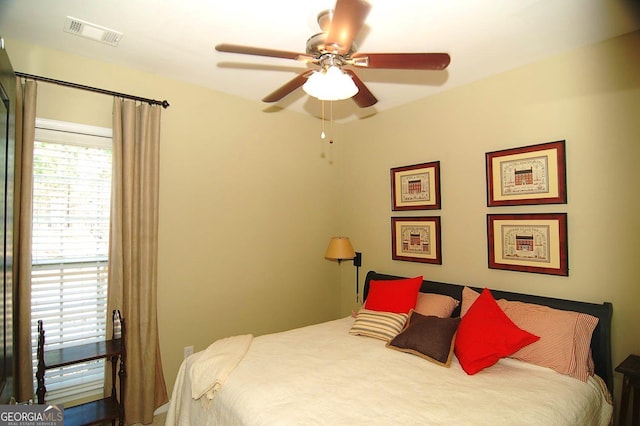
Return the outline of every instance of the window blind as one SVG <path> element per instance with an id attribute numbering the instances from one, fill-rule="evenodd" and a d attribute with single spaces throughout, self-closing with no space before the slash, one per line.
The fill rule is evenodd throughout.
<path id="1" fill-rule="evenodd" d="M 45 332 L 45 346 L 47 350 L 104 340 L 110 333 L 106 314 L 109 228 L 111 182 L 111 130 L 38 119 L 34 147 L 32 251 L 32 332 L 34 371 L 37 363 L 37 321 L 42 319 Z M 102 393 L 104 377 L 104 359 L 46 371 L 47 403 L 62 403 Z"/>

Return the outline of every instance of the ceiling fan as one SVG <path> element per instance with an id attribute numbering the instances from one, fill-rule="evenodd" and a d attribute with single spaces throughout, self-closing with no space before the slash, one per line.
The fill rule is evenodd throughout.
<path id="1" fill-rule="evenodd" d="M 378 69 L 429 70 L 443 70 L 450 64 L 450 56 L 446 53 L 358 53 L 354 39 L 361 29 L 371 6 L 363 0 L 337 0 L 334 10 L 327 10 L 320 13 L 317 20 L 322 32 L 314 35 L 307 40 L 305 53 L 301 53 L 264 48 L 230 44 L 220 44 L 215 47 L 217 51 L 289 59 L 307 62 L 320 66 L 319 70 L 309 69 L 302 72 L 294 78 L 262 99 L 263 102 L 277 102 L 302 86 L 305 91 L 320 99 L 331 100 L 344 99 L 351 97 L 359 107 L 364 108 L 376 104 L 378 100 L 353 70 L 343 67 L 350 66 Z M 341 94 L 322 94 L 310 87 L 323 76 L 327 76 L 324 91 L 335 92 L 340 91 L 333 86 L 343 83 L 352 86 Z M 328 83 L 330 74 L 339 79 Z"/>

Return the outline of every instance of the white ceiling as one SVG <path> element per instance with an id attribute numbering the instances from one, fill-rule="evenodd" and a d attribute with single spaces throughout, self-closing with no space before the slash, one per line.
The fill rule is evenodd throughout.
<path id="1" fill-rule="evenodd" d="M 290 60 L 215 52 L 214 45 L 221 43 L 239 44 L 304 53 L 307 38 L 320 31 L 315 19 L 319 12 L 334 7 L 333 0 L 105 0 L 0 0 L 0 36 L 10 39 L 20 39 L 48 47 L 185 81 L 244 98 L 258 101 L 305 69 L 306 64 Z M 356 72 L 380 101 L 372 107 L 360 109 L 350 100 L 335 102 L 334 120 L 345 121 L 361 118 L 464 84 L 566 51 L 640 29 L 640 16 L 635 0 L 368 0 L 372 7 L 358 41 L 360 52 L 448 52 L 451 57 L 451 64 L 446 71 L 367 70 L 357 67 Z M 118 48 L 62 32 L 67 15 L 124 33 Z M 319 116 L 320 102 L 298 89 L 276 104 L 265 104 L 265 112 L 283 108 Z M 157 93 L 153 98 L 162 99 L 163 93 Z"/>

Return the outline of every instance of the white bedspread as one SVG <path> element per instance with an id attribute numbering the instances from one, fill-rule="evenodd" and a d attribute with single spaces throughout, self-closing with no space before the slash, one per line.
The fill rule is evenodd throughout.
<path id="1" fill-rule="evenodd" d="M 472 376 L 467 375 L 454 357 L 450 368 L 442 367 L 415 356 L 385 348 L 383 341 L 347 334 L 354 318 L 349 317 L 335 321 L 255 338 L 242 361 L 229 376 L 213 400 L 192 400 L 189 379 L 184 362 L 177 377 L 166 425 L 392 425 L 568 425 L 608 425 L 613 411 L 596 380 L 585 383 L 544 368 L 509 359 L 503 359 L 497 364 Z"/>

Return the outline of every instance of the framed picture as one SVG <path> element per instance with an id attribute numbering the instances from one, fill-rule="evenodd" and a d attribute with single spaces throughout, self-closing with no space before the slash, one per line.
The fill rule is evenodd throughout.
<path id="1" fill-rule="evenodd" d="M 567 204 L 566 174 L 565 141 L 557 141 L 542 144 L 486 153 L 487 204 L 489 207 L 510 205 L 552 204 Z"/>
<path id="2" fill-rule="evenodd" d="M 440 194 L 440 165 L 439 161 L 432 162 L 394 168 L 391 169 L 392 205 L 392 211 L 413 210 L 419 210 L 440 209 L 441 205 Z"/>
<path id="3" fill-rule="evenodd" d="M 440 216 L 435 216 L 431 217 L 391 217 L 392 246 L 392 260 L 398 260 L 437 264 L 442 264 L 441 249 L 441 241 Z"/>
<path id="4" fill-rule="evenodd" d="M 544 213 L 542 214 L 487 214 L 488 253 L 488 268 L 526 272 L 568 276 L 567 213 Z"/>

